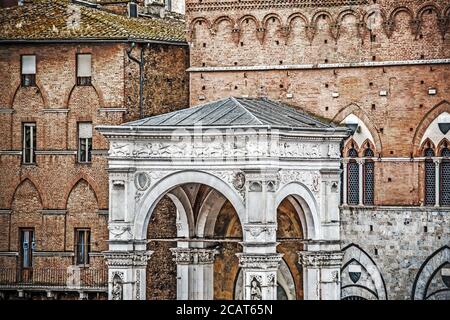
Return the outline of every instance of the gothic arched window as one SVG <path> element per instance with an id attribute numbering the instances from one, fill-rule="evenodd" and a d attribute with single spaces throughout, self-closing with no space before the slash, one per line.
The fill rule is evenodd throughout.
<path id="1" fill-rule="evenodd" d="M 450 206 L 450 150 L 446 147 L 441 151 L 442 160 L 440 166 L 440 206 Z"/>
<path id="2" fill-rule="evenodd" d="M 435 166 L 432 157 L 436 156 L 432 148 L 427 148 L 424 152 L 424 156 L 426 157 L 425 162 L 425 205 L 435 205 L 436 201 L 436 181 Z"/>
<path id="3" fill-rule="evenodd" d="M 355 158 L 357 158 L 358 154 L 355 148 L 351 148 L 348 153 L 348 157 L 351 158 L 348 163 L 348 168 L 347 187 L 348 185 L 347 198 L 348 204 L 355 205 L 359 204 L 359 167 L 358 163 Z"/>
<path id="4" fill-rule="evenodd" d="M 364 156 L 367 158 L 364 163 L 364 204 L 367 205 L 373 205 L 374 203 L 374 161 L 371 159 L 374 155 L 373 149 L 367 148 L 364 153 Z"/>

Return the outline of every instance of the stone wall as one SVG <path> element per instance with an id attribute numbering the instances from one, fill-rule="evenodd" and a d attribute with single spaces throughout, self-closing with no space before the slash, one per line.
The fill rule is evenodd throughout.
<path id="1" fill-rule="evenodd" d="M 372 208 L 342 208 L 341 213 L 341 230 L 342 248 L 352 244 L 359 246 L 376 264 L 385 283 L 387 294 L 389 300 L 404 299 L 411 299 L 414 284 L 419 270 L 426 260 L 435 252 L 450 243 L 450 218 L 447 210 L 431 209 L 408 207 L 376 207 Z M 444 285 L 441 279 L 441 288 Z M 348 275 L 342 275 L 344 279 Z"/>

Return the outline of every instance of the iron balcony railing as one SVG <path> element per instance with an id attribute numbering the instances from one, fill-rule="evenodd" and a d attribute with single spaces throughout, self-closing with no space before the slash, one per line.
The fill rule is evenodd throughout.
<path id="1" fill-rule="evenodd" d="M 86 268 L 70 267 L 66 269 L 40 268 L 25 269 L 5 268 L 0 268 L 0 287 L 15 288 L 26 287 L 30 288 L 49 287 L 56 287 L 69 290 L 86 289 L 93 289 L 106 290 L 107 286 L 108 275 L 106 269 L 98 269 Z"/>

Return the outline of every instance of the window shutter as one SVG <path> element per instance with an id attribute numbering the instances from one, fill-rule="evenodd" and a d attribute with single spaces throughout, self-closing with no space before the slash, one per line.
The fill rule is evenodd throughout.
<path id="1" fill-rule="evenodd" d="M 22 74 L 36 74 L 36 56 L 32 55 L 25 55 L 27 56 L 22 56 Z"/>
<path id="2" fill-rule="evenodd" d="M 79 138 L 92 138 L 92 123 L 79 123 Z"/>
<path id="3" fill-rule="evenodd" d="M 80 77 L 91 77 L 91 54 L 78 54 L 77 57 L 78 61 L 77 62 L 77 66 L 78 70 L 77 71 L 77 76 Z"/>

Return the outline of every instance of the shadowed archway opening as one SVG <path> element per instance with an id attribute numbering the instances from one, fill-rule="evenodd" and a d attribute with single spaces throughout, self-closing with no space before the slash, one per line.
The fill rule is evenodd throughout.
<path id="1" fill-rule="evenodd" d="M 303 213 L 297 210 L 301 210 L 301 206 L 294 197 L 289 196 L 282 201 L 277 209 L 277 223 L 278 227 L 277 232 L 277 241 L 279 244 L 277 247 L 277 251 L 283 254 L 284 265 L 280 264 L 280 269 L 287 268 L 291 275 L 292 276 L 294 288 L 289 288 L 287 291 L 287 287 L 280 282 L 285 278 L 278 279 L 278 299 L 291 298 L 299 300 L 303 300 L 303 278 L 301 266 L 298 263 L 298 251 L 303 250 L 303 241 L 304 237 L 302 224 L 298 215 Z M 282 273 L 287 274 L 287 270 Z M 282 288 L 285 292 L 281 291 Z"/>

